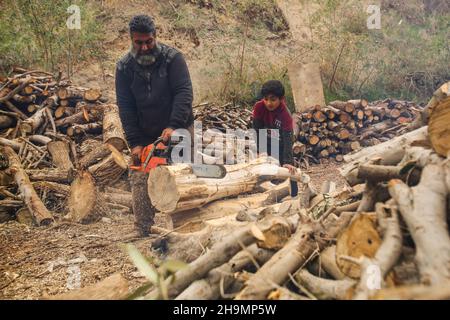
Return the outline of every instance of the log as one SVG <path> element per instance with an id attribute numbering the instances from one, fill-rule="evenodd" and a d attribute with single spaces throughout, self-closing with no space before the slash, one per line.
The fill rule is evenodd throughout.
<path id="1" fill-rule="evenodd" d="M 95 148 L 94 148 L 84 155 L 79 161 L 79 165 L 83 168 L 87 168 L 92 165 L 102 160 L 111 154 L 111 149 L 105 144 L 99 144 L 99 146 Z"/>
<path id="2" fill-rule="evenodd" d="M 73 179 L 74 171 L 72 170 L 50 169 L 27 169 L 26 172 L 29 177 L 30 181 L 46 181 L 60 183 L 70 183 Z"/>
<path id="3" fill-rule="evenodd" d="M 0 130 L 3 129 L 9 128 L 15 125 L 15 119 L 9 116 L 0 114 Z"/>
<path id="4" fill-rule="evenodd" d="M 68 136 L 72 136 L 90 133 L 91 134 L 97 134 L 102 132 L 102 124 L 98 123 L 89 123 L 85 124 L 75 124 L 67 128 L 67 134 Z"/>
<path id="5" fill-rule="evenodd" d="M 226 291 L 232 285 L 235 280 L 233 276 L 235 273 L 252 266 L 255 262 L 262 266 L 274 253 L 273 251 L 260 248 L 259 249 L 255 243 L 237 254 L 227 262 L 219 267 L 210 270 L 205 278 L 191 283 L 181 294 L 177 296 L 175 300 L 216 300 L 221 298 L 221 290 Z"/>
<path id="6" fill-rule="evenodd" d="M 53 163 L 58 169 L 71 171 L 69 170 L 75 169 L 70 158 L 69 150 L 69 146 L 67 142 L 63 141 L 54 141 L 47 144 L 47 148 L 52 158 Z"/>
<path id="7" fill-rule="evenodd" d="M 309 183 L 309 177 L 299 172 L 296 176 L 291 176 L 288 169 L 280 167 L 273 163 L 273 159 L 262 157 L 248 163 L 227 166 L 227 175 L 222 179 L 197 178 L 192 172 L 191 166 L 186 164 L 169 166 L 160 166 L 150 171 L 148 181 L 148 193 L 153 205 L 161 212 L 172 213 L 200 207 L 212 201 L 252 191 L 257 185 L 259 181 L 267 180 L 293 178 L 302 183 Z"/>
<path id="8" fill-rule="evenodd" d="M 409 188 L 406 184 L 399 180 L 391 180 L 389 183 L 389 192 L 397 204 L 401 214 L 407 225 L 416 246 L 416 259 L 419 269 L 422 282 L 428 285 L 436 285 L 448 281 L 450 277 L 450 240 L 446 216 L 447 214 L 447 202 L 448 188 L 446 180 L 446 170 L 443 165 L 430 164 L 423 169 L 420 183 L 416 187 Z"/>
<path id="9" fill-rule="evenodd" d="M 88 122 L 89 119 L 86 119 L 86 114 L 83 112 L 79 112 L 72 115 L 55 121 L 55 125 L 59 128 L 63 127 L 67 127 L 74 124 L 83 124 L 87 122 Z"/>
<path id="10" fill-rule="evenodd" d="M 343 215 L 336 221 L 330 223 L 326 229 L 315 222 L 311 221 L 300 223 L 296 232 L 285 246 L 280 250 L 252 276 L 246 284 L 246 286 L 235 299 L 241 300 L 256 299 L 265 299 L 274 286 L 282 284 L 289 279 L 289 274 L 293 274 L 297 270 L 304 265 L 307 260 L 316 249 L 321 250 L 326 246 L 327 242 L 323 240 L 323 235 L 328 239 L 335 237 L 347 224 L 353 215 Z"/>
<path id="11" fill-rule="evenodd" d="M 378 217 L 378 221 L 384 235 L 382 244 L 377 251 L 374 257 L 370 258 L 363 256 L 360 263 L 362 271 L 360 281 L 357 287 L 356 287 L 353 299 L 358 300 L 366 300 L 383 286 L 384 280 L 389 271 L 394 267 L 400 257 L 402 249 L 402 237 L 397 210 L 396 206 L 377 203 L 376 210 Z M 373 278 L 374 267 L 379 273 L 379 279 L 380 283 L 374 283 Z M 374 284 L 371 286 L 368 284 Z"/>
<path id="12" fill-rule="evenodd" d="M 128 166 L 127 162 L 121 153 L 115 147 L 111 145 L 107 145 L 107 147 L 110 151 L 109 155 L 99 162 L 89 167 L 88 170 L 94 178 L 98 186 L 110 185 L 119 180 L 121 175 L 127 170 Z"/>
<path id="13" fill-rule="evenodd" d="M 124 150 L 127 146 L 122 126 L 119 115 L 118 108 L 116 105 L 108 105 L 105 109 L 104 113 L 103 124 L 103 142 L 112 145 L 119 151 Z"/>
<path id="14" fill-rule="evenodd" d="M 125 206 L 129 208 L 132 208 L 132 197 L 131 193 L 113 193 L 107 192 L 109 193 L 103 193 L 103 196 L 106 202 L 110 203 L 119 204 Z"/>
<path id="15" fill-rule="evenodd" d="M 2 153 L 6 155 L 9 161 L 10 169 L 14 176 L 15 181 L 23 198 L 24 203 L 33 217 L 35 221 L 38 226 L 48 225 L 53 222 L 53 218 L 50 212 L 46 208 L 38 196 L 32 185 L 28 176 L 23 168 L 22 168 L 20 160 L 17 154 L 9 147 L 4 147 Z"/>
<path id="16" fill-rule="evenodd" d="M 12 148 L 14 151 L 19 152 L 20 148 L 21 150 L 22 143 L 16 140 L 12 140 L 0 137 L 0 145 L 3 146 Z"/>
<path id="17" fill-rule="evenodd" d="M 88 101 L 89 102 L 94 102 L 100 99 L 102 95 L 100 89 L 96 88 L 90 88 L 85 91 L 84 90 L 83 96 L 84 100 Z"/>
<path id="18" fill-rule="evenodd" d="M 25 120 L 21 122 L 20 126 L 20 130 L 26 134 L 30 134 L 34 133 L 38 130 L 40 126 L 44 124 L 46 117 L 46 108 L 42 108 L 32 115 L 32 116 Z"/>
<path id="19" fill-rule="evenodd" d="M 77 176 L 71 185 L 70 194 L 68 201 L 68 213 L 64 218 L 78 223 L 83 223 L 85 224 L 97 221 L 106 213 L 106 205 L 102 196 L 96 187 L 94 179 L 89 172 L 83 171 Z"/>

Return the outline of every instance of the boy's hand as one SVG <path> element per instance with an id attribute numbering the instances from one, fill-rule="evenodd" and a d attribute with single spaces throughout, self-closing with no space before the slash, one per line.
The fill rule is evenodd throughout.
<path id="1" fill-rule="evenodd" d="M 297 168 L 289 164 L 285 164 L 284 166 L 283 164 L 283 167 L 288 169 L 291 175 L 293 175 L 297 174 Z"/>

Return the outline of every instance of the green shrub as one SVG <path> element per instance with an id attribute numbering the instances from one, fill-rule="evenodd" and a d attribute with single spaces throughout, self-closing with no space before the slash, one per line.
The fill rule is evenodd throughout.
<path id="1" fill-rule="evenodd" d="M 0 6 L 0 65 L 4 73 L 13 65 L 34 66 L 40 66 L 48 70 L 54 71 L 64 67 L 69 74 L 73 65 L 89 57 L 98 57 L 102 55 L 100 43 L 103 36 L 102 23 L 96 20 L 97 9 L 85 0 L 76 1 L 62 0 L 4 0 Z M 73 4 L 80 6 L 81 24 L 81 30 L 71 30 L 67 27 L 66 22 L 70 15 L 66 9 Z"/>

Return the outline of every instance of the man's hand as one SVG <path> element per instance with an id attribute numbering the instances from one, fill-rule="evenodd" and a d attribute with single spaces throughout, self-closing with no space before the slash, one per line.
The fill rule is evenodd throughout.
<path id="1" fill-rule="evenodd" d="M 141 155 L 143 150 L 143 146 L 136 146 L 132 148 L 131 153 L 131 157 L 132 165 L 135 166 L 139 166 L 141 163 Z"/>
<path id="2" fill-rule="evenodd" d="M 297 171 L 296 167 L 293 166 L 289 164 L 285 164 L 284 166 L 283 164 L 283 167 L 288 169 L 291 175 L 295 175 L 297 172 Z"/>
<path id="3" fill-rule="evenodd" d="M 161 138 L 162 136 L 164 142 L 167 143 L 170 139 L 171 135 L 172 136 L 174 129 L 170 128 L 165 128 L 167 129 L 164 129 L 161 135 Z"/>

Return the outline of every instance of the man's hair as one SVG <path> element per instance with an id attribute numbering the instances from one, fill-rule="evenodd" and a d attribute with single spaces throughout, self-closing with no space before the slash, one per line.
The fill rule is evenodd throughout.
<path id="1" fill-rule="evenodd" d="M 276 80 L 271 80 L 264 83 L 261 89 L 261 95 L 262 97 L 266 97 L 269 95 L 273 95 L 279 98 L 281 98 L 285 96 L 285 90 L 283 85 L 280 81 Z"/>
<path id="2" fill-rule="evenodd" d="M 153 20 L 150 16 L 146 15 L 136 15 L 130 20 L 129 25 L 129 29 L 131 35 L 132 32 L 147 33 L 156 33 L 156 28 L 155 24 Z"/>

